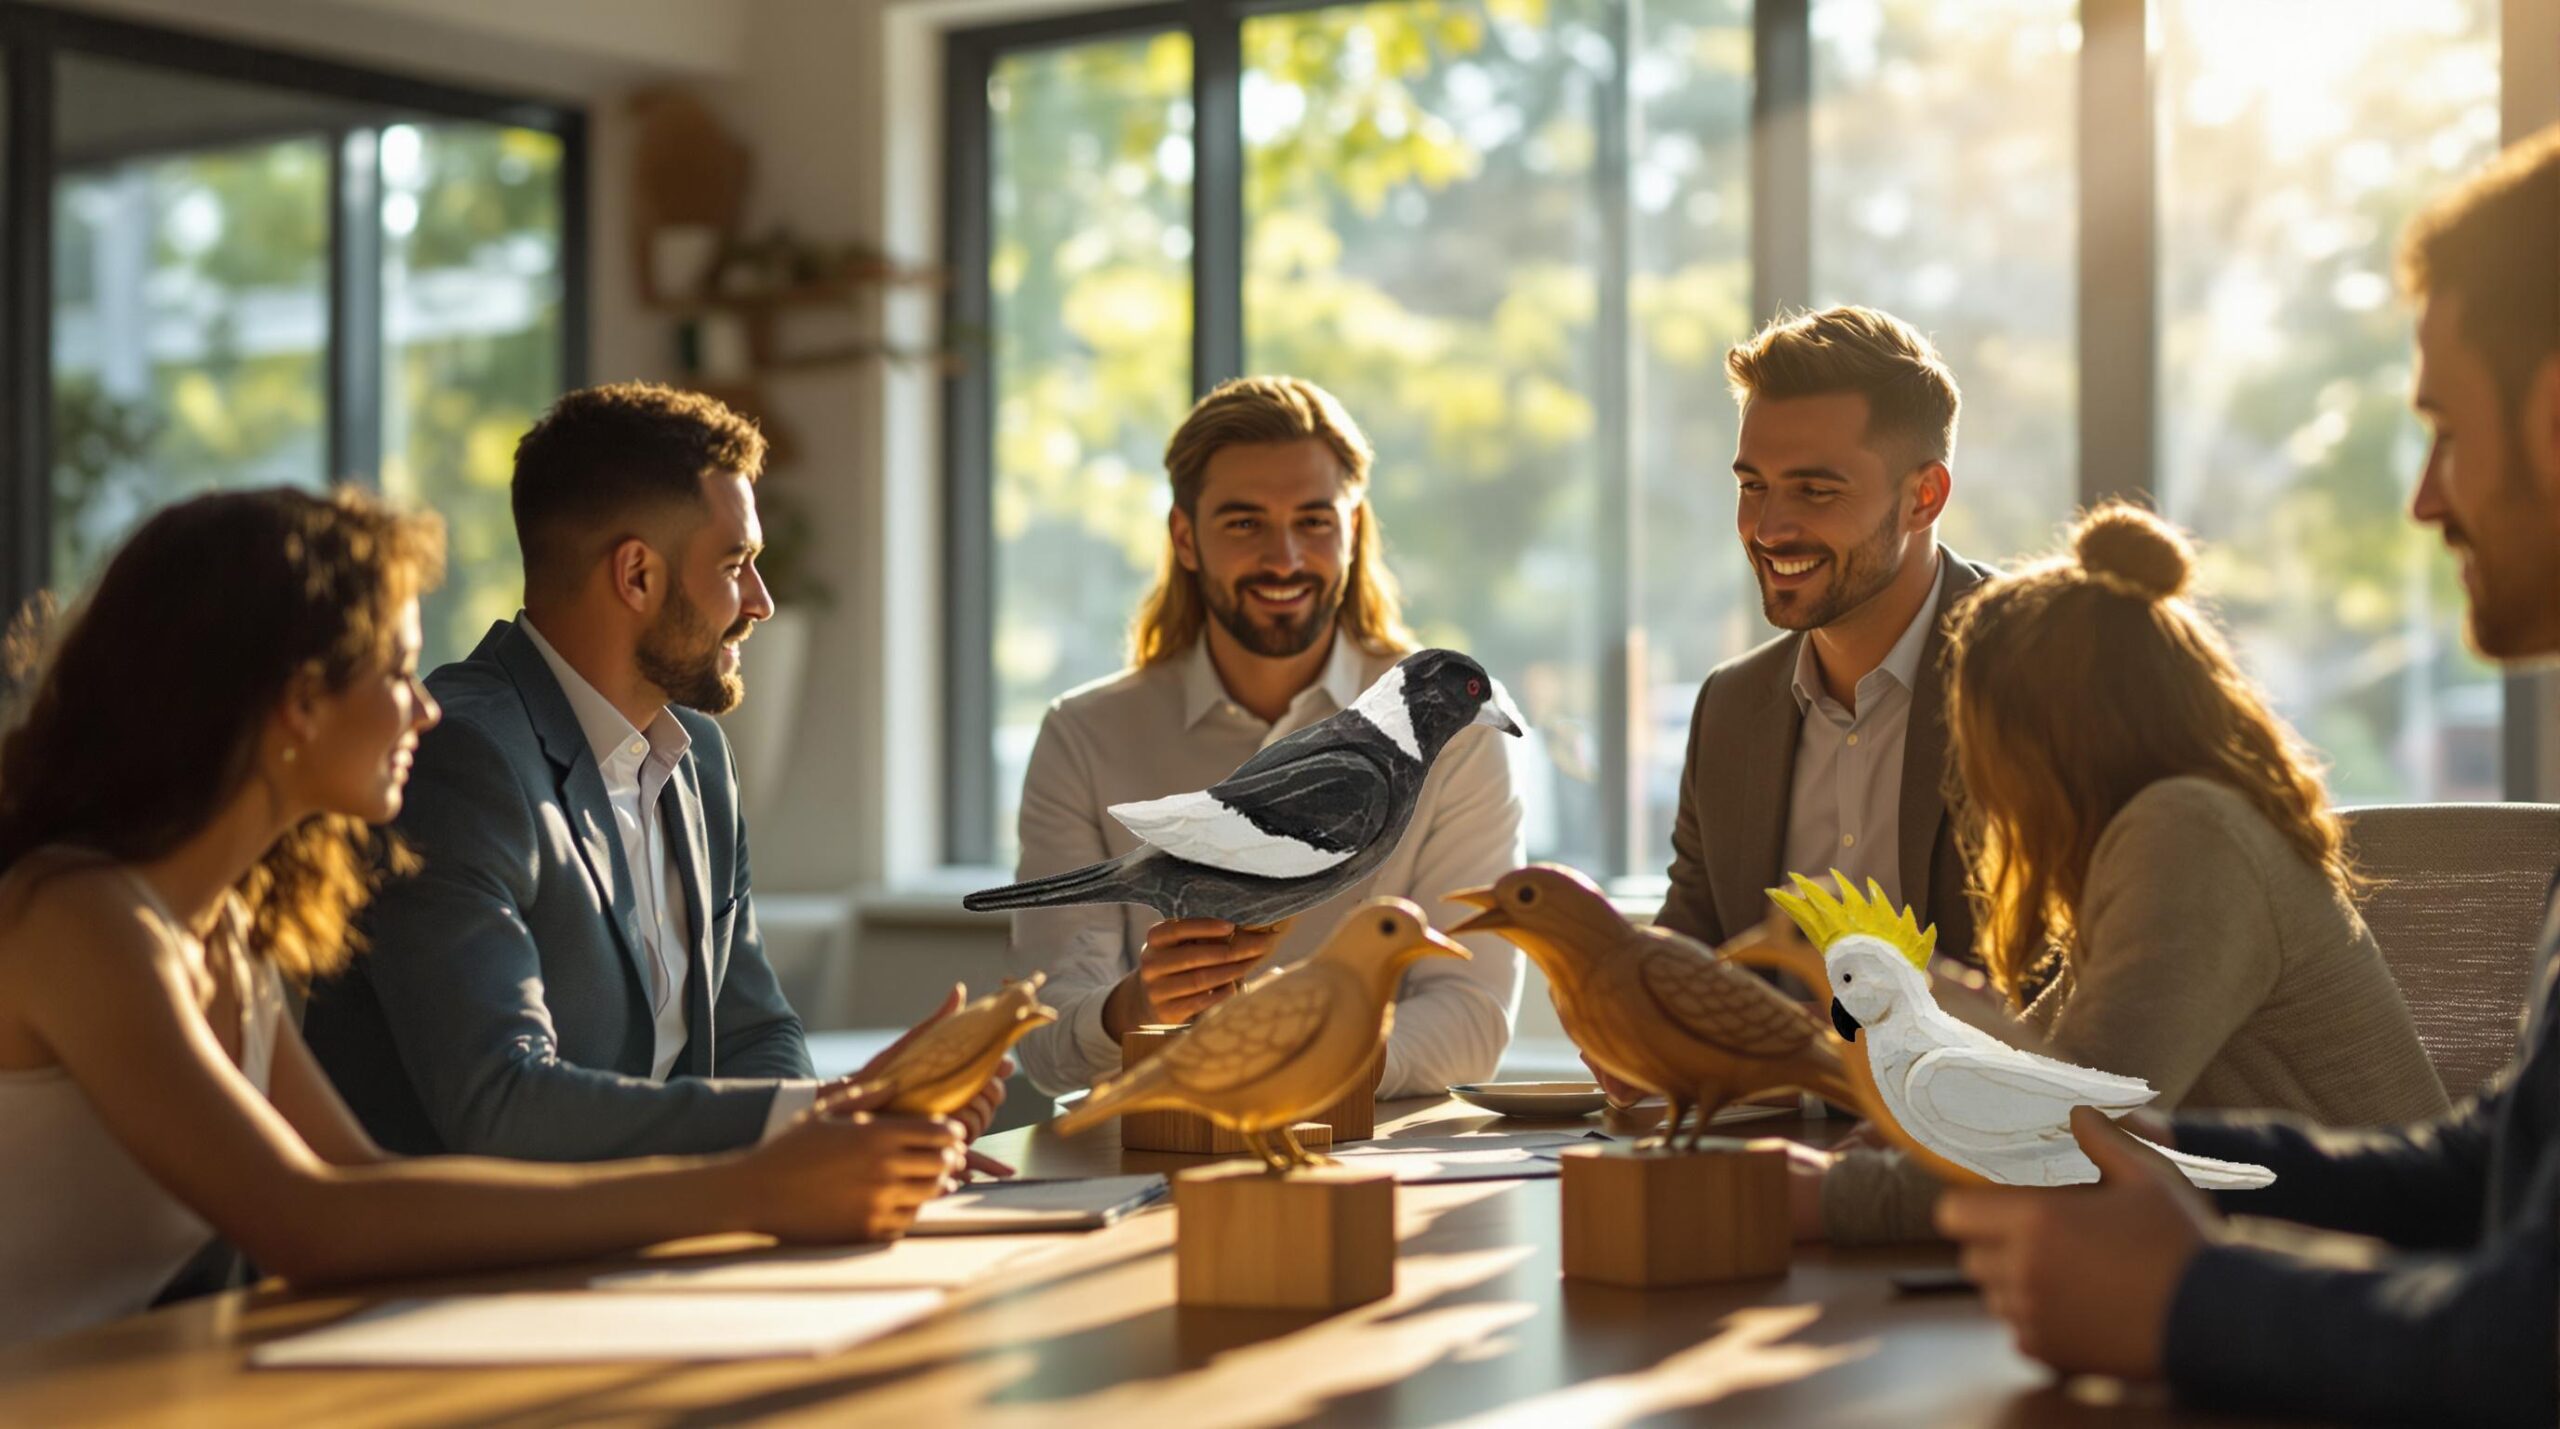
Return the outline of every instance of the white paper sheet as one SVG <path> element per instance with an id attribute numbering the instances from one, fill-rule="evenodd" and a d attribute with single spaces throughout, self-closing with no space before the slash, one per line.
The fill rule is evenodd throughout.
<path id="1" fill-rule="evenodd" d="M 778 1248 L 746 1258 L 698 1264 L 679 1263 L 603 1274 L 590 1281 L 594 1289 L 620 1291 L 835 1291 L 903 1288 L 956 1289 L 989 1274 L 1063 1251 L 1073 1240 L 1055 1235 L 990 1235 L 908 1238 L 886 1245 L 818 1249 Z"/>
<path id="2" fill-rule="evenodd" d="M 891 1332 L 932 1312 L 943 1300 L 940 1291 L 913 1290 L 850 1294 L 608 1294 L 561 1292 L 392 1300 L 327 1327 L 254 1349 L 249 1362 L 259 1368 L 548 1364 L 648 1360 L 686 1361 L 818 1356 Z"/>
<path id="3" fill-rule="evenodd" d="M 1075 1180 L 979 1182 L 923 1205 L 910 1231 L 911 1236 L 1098 1229 L 1163 1197 L 1164 1177 L 1155 1175 L 1132 1175 Z"/>
<path id="4" fill-rule="evenodd" d="M 1479 1133 L 1437 1137 L 1398 1137 L 1347 1144 L 1329 1153 L 1345 1164 L 1392 1171 L 1402 1184 L 1427 1184 L 1496 1179 L 1545 1179 L 1560 1174 L 1554 1151 L 1585 1141 L 1579 1132 L 1544 1131 L 1509 1133 Z"/>

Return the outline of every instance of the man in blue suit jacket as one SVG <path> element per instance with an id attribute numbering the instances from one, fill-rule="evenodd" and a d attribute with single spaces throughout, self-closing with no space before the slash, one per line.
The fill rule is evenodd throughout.
<path id="1" fill-rule="evenodd" d="M 756 926 L 735 764 L 713 718 L 742 697 L 736 646 L 773 607 L 753 563 L 762 543 L 751 491 L 765 452 L 756 427 L 707 397 L 630 383 L 573 393 L 559 401 L 518 445 L 512 499 L 526 567 L 526 610 L 427 680 L 446 717 L 421 743 L 397 831 L 424 864 L 417 876 L 390 879 L 365 917 L 370 949 L 342 980 L 317 990 L 307 1014 L 306 1038 L 378 1143 L 404 1153 L 462 1152 L 560 1161 L 703 1152 L 754 1144 L 819 1097 L 800 1022 L 779 989 Z M 993 1082 L 967 1120 L 981 1128 L 1002 1091 Z"/>

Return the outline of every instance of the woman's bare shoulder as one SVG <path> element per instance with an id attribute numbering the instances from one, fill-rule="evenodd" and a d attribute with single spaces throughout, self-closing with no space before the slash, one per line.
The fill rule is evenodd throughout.
<path id="1" fill-rule="evenodd" d="M 162 943 L 147 920 L 144 899 L 120 866 L 101 856 L 67 851 L 43 851 L 23 859 L 0 878 L 0 969 L 50 965 L 62 957 L 125 953 L 148 957 L 158 954 Z"/>

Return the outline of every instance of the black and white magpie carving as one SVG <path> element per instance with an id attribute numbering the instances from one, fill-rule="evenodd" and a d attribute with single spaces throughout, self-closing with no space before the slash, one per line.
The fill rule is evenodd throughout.
<path id="1" fill-rule="evenodd" d="M 1506 695 L 1477 662 L 1458 652 L 1428 648 L 1406 657 L 1367 689 L 1352 707 L 1274 742 L 1209 789 L 1110 807 L 1110 813 L 1145 842 L 1126 855 L 1063 873 L 969 894 L 962 902 L 973 912 L 1105 903 L 1140 903 L 1171 919 L 1204 918 L 1265 927 L 1318 905 L 1361 880 L 1391 853 L 1406 831 L 1429 769 L 1451 739 L 1471 725 L 1486 725 L 1519 737 L 1524 725 Z"/>

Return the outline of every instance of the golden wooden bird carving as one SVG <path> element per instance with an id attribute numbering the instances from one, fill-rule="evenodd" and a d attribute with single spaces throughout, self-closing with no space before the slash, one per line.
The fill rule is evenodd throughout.
<path id="1" fill-rule="evenodd" d="M 1513 870 L 1490 887 L 1446 895 L 1485 910 L 1450 930 L 1454 933 L 1494 932 L 1517 944 L 1545 972 L 1563 1028 L 1593 1064 L 1614 1077 L 1666 1098 L 1670 1112 L 1662 1134 L 1643 1143 L 1650 1146 L 1693 1146 L 1718 1108 L 1746 1095 L 1786 1087 L 1807 1089 L 1838 1100 L 1854 1101 L 1854 1092 L 1828 1032 L 1809 1012 L 1728 956 L 1669 930 L 1637 927 L 1619 914 L 1591 880 L 1567 867 L 1543 864 Z M 1728 950 L 1791 934 L 1781 923 L 1745 932 Z"/>
<path id="2" fill-rule="evenodd" d="M 1076 1134 L 1114 1115 L 1168 1108 L 1193 1112 L 1237 1134 L 1275 1173 L 1318 1163 L 1288 1128 L 1338 1101 L 1362 1084 L 1392 1025 L 1395 993 L 1407 968 L 1425 956 L 1470 957 L 1466 949 L 1431 928 L 1422 909 L 1405 898 L 1375 898 L 1346 915 L 1316 954 L 1300 964 L 1260 974 L 1145 1061 L 1102 1084 L 1057 1123 L 1062 1134 Z"/>
<path id="3" fill-rule="evenodd" d="M 1036 973 L 1026 981 L 1015 982 L 966 1005 L 923 1029 L 890 1064 L 867 1077 L 858 1091 L 888 1085 L 892 1091 L 882 1110 L 901 1115 L 947 1116 L 967 1105 L 987 1082 L 1012 1045 L 1035 1028 L 1057 1021 L 1058 1013 L 1041 1002 L 1038 995 L 1046 974 Z"/>

